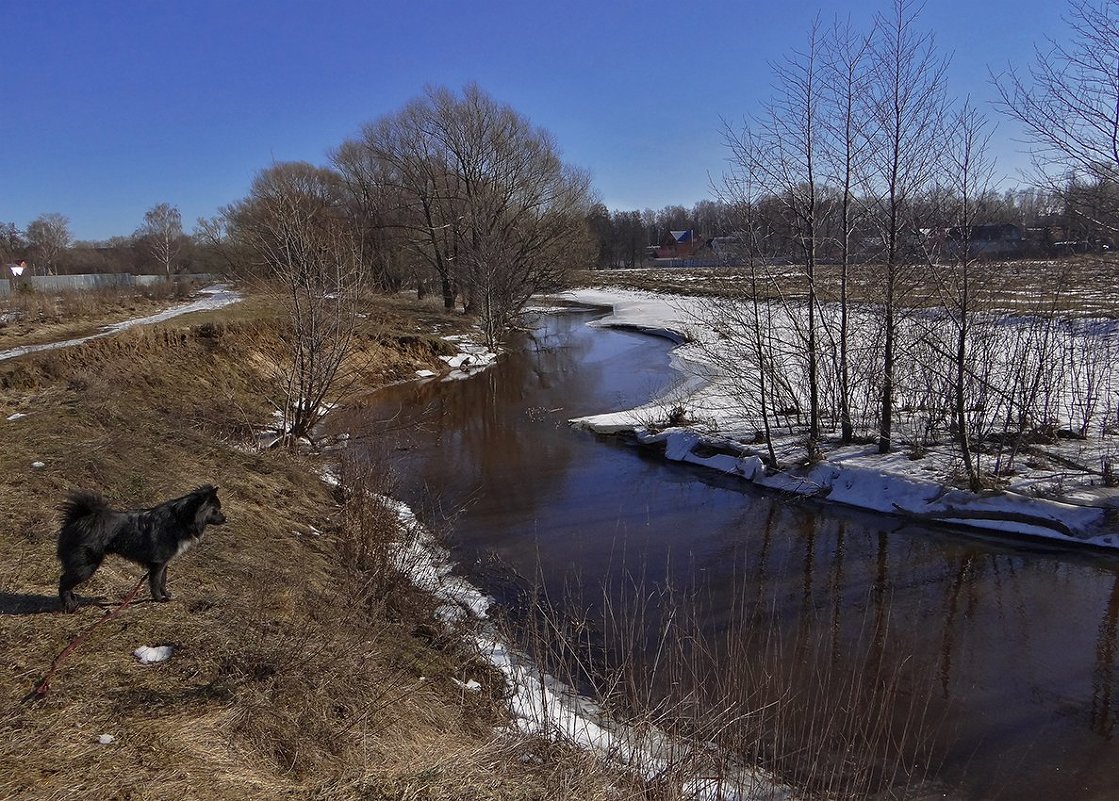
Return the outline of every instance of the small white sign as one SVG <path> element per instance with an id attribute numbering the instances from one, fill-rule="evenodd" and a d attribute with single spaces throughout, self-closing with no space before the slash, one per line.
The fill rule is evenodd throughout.
<path id="1" fill-rule="evenodd" d="M 26 267 L 23 266 L 15 265 L 11 265 L 10 268 L 11 273 L 16 277 L 20 277 L 23 273 Z"/>

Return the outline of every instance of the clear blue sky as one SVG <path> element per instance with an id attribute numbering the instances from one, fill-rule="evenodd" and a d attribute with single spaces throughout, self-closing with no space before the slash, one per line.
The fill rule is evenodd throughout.
<path id="1" fill-rule="evenodd" d="M 711 176 L 723 172 L 720 119 L 739 120 L 765 98 L 772 82 L 768 64 L 802 43 L 814 15 L 849 14 L 861 24 L 887 3 L 827 4 L 797 1 L 595 2 L 475 2 L 320 0 L 120 2 L 89 0 L 0 0 L 4 47 L 0 59 L 0 220 L 23 226 L 44 211 L 66 214 L 77 239 L 101 239 L 132 232 L 153 204 L 167 201 L 181 208 L 186 226 L 245 194 L 253 174 L 274 159 L 323 162 L 327 151 L 368 121 L 398 108 L 432 82 L 458 89 L 471 79 L 554 134 L 567 161 L 589 169 L 602 199 L 611 208 L 658 208 L 670 203 L 689 205 L 710 195 Z M 982 102 L 992 98 L 986 68 L 1027 63 L 1044 34 L 1060 33 L 1063 3 L 1037 0 L 930 0 L 922 19 L 952 59 L 950 90 Z M 1000 122 L 995 144 L 1001 171 L 1013 183 L 1025 162 L 1009 123 Z"/>

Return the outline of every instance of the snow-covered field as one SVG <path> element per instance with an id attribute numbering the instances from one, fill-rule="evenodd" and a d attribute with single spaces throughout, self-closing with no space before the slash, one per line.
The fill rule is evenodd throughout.
<path id="1" fill-rule="evenodd" d="M 711 323 L 711 300 L 616 289 L 584 289 L 566 293 L 567 301 L 610 308 L 613 312 L 591 324 L 666 334 L 679 343 L 671 355 L 680 380 L 662 396 L 639 408 L 576 419 L 573 423 L 602 432 L 633 431 L 642 443 L 664 443 L 667 458 L 732 473 L 765 488 L 815 497 L 860 508 L 994 531 L 1007 536 L 1029 536 L 1119 549 L 1119 531 L 1111 520 L 1119 502 L 1119 490 L 1103 486 L 1100 467 L 1119 452 L 1119 439 L 1111 433 L 1117 377 L 1106 358 L 1097 373 L 1087 378 L 1076 367 L 1079 354 L 1112 354 L 1116 347 L 1116 326 L 1109 321 L 1081 321 L 1049 330 L 1044 353 L 1032 328 L 1013 319 L 1001 319 L 985 329 L 1001 333 L 988 348 L 992 370 L 1010 373 L 1020 368 L 1028 347 L 1071 364 L 1059 381 L 1042 382 L 1051 413 L 1089 432 L 1087 437 L 1057 439 L 1018 456 L 1013 474 L 1005 477 L 999 490 L 977 494 L 957 488 L 962 464 L 950 442 L 878 455 L 876 446 L 823 443 L 824 459 L 810 464 L 805 458 L 803 425 L 774 422 L 773 441 L 780 470 L 766 469 L 758 434 L 763 427 L 741 384 L 751 380 L 738 357 L 750 349 Z M 908 422 L 915 431 L 928 423 L 920 414 L 924 401 L 905 397 L 906 383 L 899 382 L 899 409 L 914 408 Z M 779 318 L 788 311 L 770 309 L 769 320 L 791 332 L 795 323 Z M 1093 402 L 1089 408 L 1077 401 L 1082 388 L 1071 384 L 1090 384 Z M 909 385 L 910 394 L 928 393 L 931 383 Z M 905 325 L 936 328 L 916 314 Z M 673 415 L 686 417 L 686 425 L 669 425 Z M 1011 380 L 996 373 L 993 381 Z M 861 330 L 874 331 L 869 322 Z"/>

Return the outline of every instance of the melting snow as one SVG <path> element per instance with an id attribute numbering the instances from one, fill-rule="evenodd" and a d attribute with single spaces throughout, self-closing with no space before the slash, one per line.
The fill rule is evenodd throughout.
<path id="1" fill-rule="evenodd" d="M 146 645 L 142 645 L 133 652 L 133 656 L 142 664 L 151 664 L 165 661 L 169 659 L 173 653 L 174 647 L 170 645 L 156 646 L 152 647 Z"/>
<path id="2" fill-rule="evenodd" d="M 568 299 L 611 308 L 613 312 L 589 325 L 622 328 L 700 340 L 706 345 L 686 344 L 673 350 L 672 363 L 683 378 L 665 395 L 635 409 L 574 419 L 573 424 L 604 433 L 632 430 L 644 443 L 664 443 L 666 458 L 734 474 L 766 488 L 815 497 L 855 507 L 1004 533 L 1116 548 L 1119 538 L 1107 522 L 1112 510 L 1119 507 L 1119 492 L 1097 486 L 1075 486 L 1063 492 L 1061 477 L 1051 469 L 1025 469 L 1011 480 L 1007 492 L 976 494 L 946 487 L 948 475 L 959 468 L 949 448 L 931 449 L 928 457 L 914 462 L 906 453 L 879 455 L 873 446 L 828 447 L 824 460 L 814 465 L 796 465 L 803 460 L 803 436 L 790 435 L 773 439 L 779 463 L 794 466 L 769 472 L 761 459 L 762 447 L 746 445 L 760 424 L 745 417 L 730 380 L 711 362 L 710 349 L 715 333 L 702 327 L 701 299 L 624 290 L 587 289 L 566 293 Z M 704 422 L 690 427 L 650 430 L 654 422 L 662 424 L 678 404 Z M 1084 463 L 1097 457 L 1110 445 L 1097 441 L 1076 443 L 1085 451 L 1069 454 Z M 1053 453 L 1072 445 L 1051 447 Z M 714 430 L 728 432 L 729 436 L 715 435 Z"/>

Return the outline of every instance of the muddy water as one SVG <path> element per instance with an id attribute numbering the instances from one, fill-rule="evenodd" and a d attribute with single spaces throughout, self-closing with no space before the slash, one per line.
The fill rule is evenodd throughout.
<path id="1" fill-rule="evenodd" d="M 675 581 L 698 589 L 704 633 L 720 640 L 727 674 L 754 662 L 795 685 L 778 689 L 782 697 L 804 695 L 803 720 L 886 718 L 882 731 L 904 731 L 925 745 L 929 775 L 948 797 L 964 799 L 1119 799 L 1119 745 L 1116 741 L 1119 608 L 1119 563 L 1108 558 L 1038 549 L 1017 549 L 1001 543 L 754 492 L 735 483 L 569 427 L 567 418 L 636 405 L 672 382 L 667 343 L 644 335 L 587 328 L 587 314 L 543 317 L 538 332 L 495 368 L 466 381 L 397 386 L 378 394 L 348 423 L 358 443 L 390 455 L 398 482 L 395 491 L 431 525 L 445 532 L 464 571 L 500 599 L 512 600 L 529 576 L 539 575 L 557 598 L 565 593 L 571 604 L 601 605 L 601 588 Z M 873 685 L 895 687 L 877 697 Z"/>

